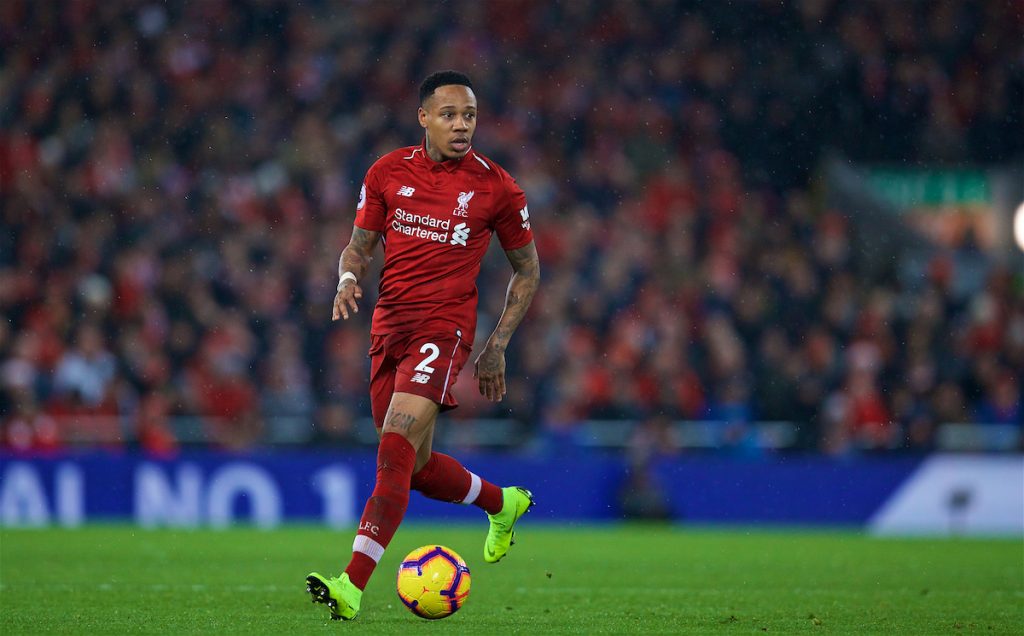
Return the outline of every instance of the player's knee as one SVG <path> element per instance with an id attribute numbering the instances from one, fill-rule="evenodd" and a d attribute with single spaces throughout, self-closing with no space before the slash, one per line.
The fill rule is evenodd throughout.
<path id="1" fill-rule="evenodd" d="M 432 451 L 430 440 L 428 439 L 417 448 L 416 462 L 414 468 L 414 475 L 418 473 L 426 466 L 430 459 Z"/>
<path id="2" fill-rule="evenodd" d="M 430 439 L 438 410 L 437 404 L 425 398 L 410 394 L 396 393 L 393 397 L 383 425 L 382 434 L 395 433 L 405 438 L 418 450 Z"/>

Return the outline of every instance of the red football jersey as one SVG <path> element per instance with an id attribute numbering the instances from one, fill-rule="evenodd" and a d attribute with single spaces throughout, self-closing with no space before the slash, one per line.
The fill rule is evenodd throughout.
<path id="1" fill-rule="evenodd" d="M 519 249 L 533 241 L 525 195 L 507 171 L 472 149 L 463 158 L 438 163 L 430 159 L 423 145 L 401 148 L 381 157 L 368 171 L 360 194 L 355 223 L 359 228 L 382 233 L 384 259 L 371 334 L 460 330 L 462 336 L 472 343 L 476 322 L 477 297 L 476 280 L 493 232 L 505 250 Z"/>

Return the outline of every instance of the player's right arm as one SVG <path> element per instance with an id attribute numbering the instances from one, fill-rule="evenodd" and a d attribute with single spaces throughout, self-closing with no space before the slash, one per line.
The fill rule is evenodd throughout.
<path id="1" fill-rule="evenodd" d="M 363 292 L 358 283 L 367 273 L 373 252 L 380 239 L 381 233 L 354 226 L 352 235 L 348 244 L 342 252 L 339 261 L 339 283 L 337 292 L 334 302 L 332 319 L 336 321 L 340 318 L 348 319 L 350 310 L 354 313 L 358 313 L 358 306 L 357 301 L 362 298 Z"/>

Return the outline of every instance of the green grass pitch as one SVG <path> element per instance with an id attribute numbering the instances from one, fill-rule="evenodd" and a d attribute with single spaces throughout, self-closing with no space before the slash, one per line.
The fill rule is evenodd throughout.
<path id="1" fill-rule="evenodd" d="M 223 531 L 148 531 L 126 526 L 93 526 L 78 530 L 0 530 L 0 633 L 319 634 L 526 634 L 543 633 L 588 634 L 665 633 L 708 634 L 903 634 L 1024 633 L 1024 544 L 1019 540 L 900 540 L 871 538 L 853 532 L 676 528 L 665 526 L 562 526 L 527 523 L 520 528 L 519 542 L 501 564 L 484 564 L 480 555 L 486 527 L 407 526 L 400 529 L 366 593 L 360 617 L 354 622 L 330 622 L 324 606 L 311 604 L 304 590 L 304 576 L 311 570 L 336 574 L 347 560 L 352 533 L 296 525 L 273 531 L 238 529 Z M 434 541 L 452 547 L 466 559 L 472 571 L 472 590 L 464 609 L 447 620 L 432 622 L 413 617 L 399 602 L 394 591 L 396 565 L 408 550 Z"/>

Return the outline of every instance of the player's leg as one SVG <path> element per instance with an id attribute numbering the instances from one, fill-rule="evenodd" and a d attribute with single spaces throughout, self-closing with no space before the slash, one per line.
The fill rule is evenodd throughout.
<path id="1" fill-rule="evenodd" d="M 415 477 L 425 466 L 429 462 L 432 452 L 432 445 L 435 426 L 431 426 L 429 432 L 417 449 L 416 463 L 412 481 L 415 484 Z"/>
<path id="2" fill-rule="evenodd" d="M 408 504 L 411 478 L 415 468 L 417 448 L 431 435 L 438 411 L 438 405 L 422 396 L 395 392 L 383 428 L 378 452 L 375 488 L 365 507 L 353 548 L 353 558 L 346 570 L 352 582 L 360 589 L 364 588 L 372 572 L 402 520 Z"/>
<path id="3" fill-rule="evenodd" d="M 432 451 L 433 426 L 418 448 L 416 470 L 412 477 L 411 487 L 429 498 L 441 501 L 477 506 L 489 515 L 490 527 L 484 551 L 486 561 L 495 562 L 504 556 L 512 543 L 514 523 L 533 505 L 532 495 L 524 489 L 512 487 L 502 489 L 468 470 L 456 459 L 448 455 Z M 414 355 L 404 361 L 416 366 L 398 373 L 402 378 L 408 377 L 408 383 L 402 385 L 418 393 L 428 396 L 439 404 L 442 411 L 455 408 L 458 404 L 451 391 L 469 355 L 469 347 L 463 346 L 460 332 L 447 335 L 425 336 L 411 343 L 409 351 L 425 356 L 421 359 Z"/>
<path id="4" fill-rule="evenodd" d="M 432 451 L 433 428 L 430 434 L 418 448 L 416 470 L 412 478 L 411 487 L 429 498 L 445 502 L 473 504 L 492 514 L 499 513 L 503 503 L 501 489 L 465 469 L 459 462 L 450 456 Z M 443 411 L 454 409 L 458 404 L 451 390 L 469 356 L 469 347 L 463 345 L 460 330 L 453 333 L 421 337 L 410 345 L 410 351 L 419 352 L 425 357 L 419 360 L 414 356 L 411 360 L 417 364 L 410 370 L 410 382 L 414 381 L 419 384 L 418 392 L 435 400 Z"/>
<path id="5" fill-rule="evenodd" d="M 389 340 L 383 336 L 371 336 L 372 340 L 369 356 L 371 360 L 370 387 L 371 408 L 379 439 L 382 436 L 382 428 L 394 391 L 399 357 L 389 354 L 387 345 Z M 329 577 L 313 572 L 306 577 L 306 589 L 312 596 L 313 603 L 322 603 L 329 606 L 332 619 L 355 619 L 361 600 L 362 590 L 354 585 L 346 573 L 336 577 Z"/>
<path id="6" fill-rule="evenodd" d="M 431 436 L 438 409 L 437 404 L 421 396 L 398 392 L 393 396 L 382 426 L 378 451 L 375 487 L 365 506 L 353 544 L 352 557 L 343 574 L 335 579 L 327 579 L 315 573 L 307 576 L 307 589 L 313 596 L 313 601 L 329 604 L 333 618 L 350 619 L 355 617 L 359 610 L 362 592 L 403 518 L 408 504 L 411 478 L 416 462 L 416 448 Z"/>
<path id="7" fill-rule="evenodd" d="M 427 455 L 422 467 L 412 477 L 412 488 L 429 498 L 440 501 L 476 506 L 490 514 L 498 514 L 503 507 L 503 498 L 501 488 L 469 471 L 457 459 L 442 453 L 432 451 Z"/>
<path id="8" fill-rule="evenodd" d="M 432 499 L 448 502 L 475 505 L 487 512 L 490 525 L 484 548 L 484 557 L 486 562 L 497 562 L 506 555 L 514 540 L 514 524 L 534 504 L 532 495 L 528 490 L 518 487 L 500 488 L 469 471 L 453 457 L 435 451 L 430 453 L 422 468 L 412 476 L 412 489 L 417 491 Z"/>

